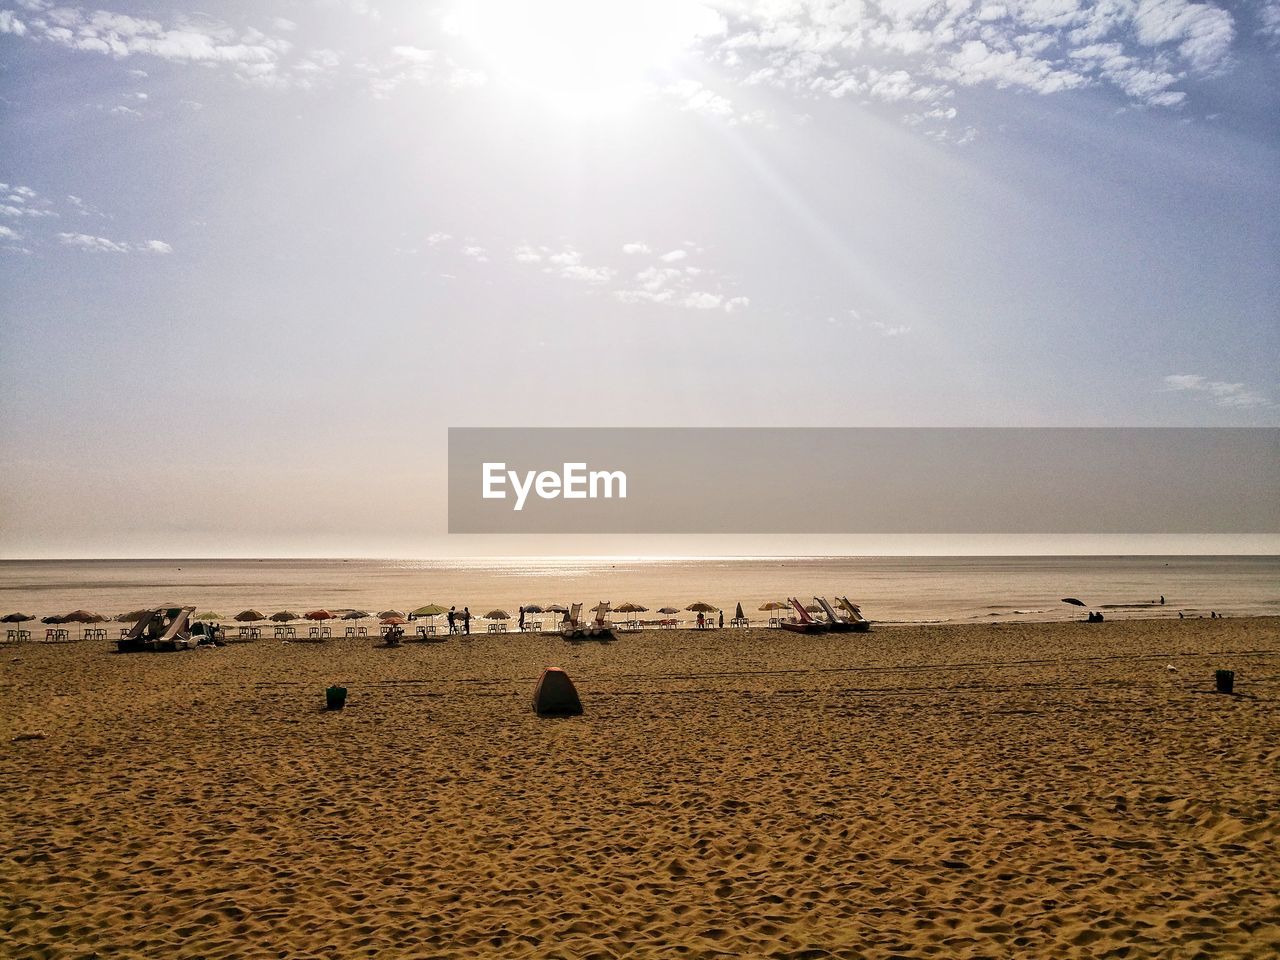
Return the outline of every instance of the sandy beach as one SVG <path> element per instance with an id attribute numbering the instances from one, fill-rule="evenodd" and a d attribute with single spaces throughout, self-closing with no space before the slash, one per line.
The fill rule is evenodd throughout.
<path id="1" fill-rule="evenodd" d="M 376 640 L 284 645 L 270 640 L 173 654 L 114 655 L 103 642 L 4 647 L 0 751 L 0 955 L 15 958 L 426 957 L 1272 957 L 1280 947 L 1280 669 L 1280 619 L 1249 619 L 895 627 L 855 636 L 801 637 L 774 631 L 644 632 L 607 645 L 511 634 L 386 650 Z M 540 669 L 560 664 L 576 681 L 587 712 L 575 719 L 537 719 L 528 700 Z M 323 712 L 323 689 L 334 682 L 350 689 L 346 711 Z M 1236 670 L 1236 697 L 1211 694 L 1215 668 Z"/>

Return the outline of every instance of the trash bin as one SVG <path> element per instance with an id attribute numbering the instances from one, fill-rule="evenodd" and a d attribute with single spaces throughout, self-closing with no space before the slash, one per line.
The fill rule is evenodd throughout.
<path id="1" fill-rule="evenodd" d="M 333 686 L 326 689 L 326 708 L 329 710 L 340 710 L 344 707 L 347 694 L 347 689 L 343 687 Z"/>

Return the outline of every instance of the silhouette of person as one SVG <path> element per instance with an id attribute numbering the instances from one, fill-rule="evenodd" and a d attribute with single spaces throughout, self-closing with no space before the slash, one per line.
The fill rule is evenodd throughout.
<path id="1" fill-rule="evenodd" d="M 522 632 L 525 626 L 525 609 L 522 605 L 519 609 L 519 627 Z"/>
<path id="2" fill-rule="evenodd" d="M 697 629 L 705 629 L 705 617 L 703 612 L 698 612 L 696 620 L 696 625 Z"/>
<path id="3" fill-rule="evenodd" d="M 724 618 L 723 609 L 719 613 L 718 624 L 719 628 L 723 629 L 724 625 Z"/>
<path id="4" fill-rule="evenodd" d="M 451 606 L 451 607 L 447 615 L 447 620 L 449 629 L 449 633 L 456 633 L 456 608 Z"/>
<path id="5" fill-rule="evenodd" d="M 1164 595 L 1161 595 L 1159 601 L 1160 605 L 1164 605 L 1166 601 Z"/>
<path id="6" fill-rule="evenodd" d="M 464 606 L 463 614 L 464 634 L 469 635 L 470 631 L 470 627 L 471 615 L 469 611 L 469 607 Z"/>

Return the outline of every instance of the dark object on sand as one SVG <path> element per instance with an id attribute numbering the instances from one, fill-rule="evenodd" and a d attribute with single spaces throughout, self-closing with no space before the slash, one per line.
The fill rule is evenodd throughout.
<path id="1" fill-rule="evenodd" d="M 1229 670 L 1217 670 L 1215 674 L 1216 692 L 1222 694 L 1233 694 L 1234 690 L 1234 672 Z"/>
<path id="2" fill-rule="evenodd" d="M 347 688 L 336 686 L 332 686 L 326 689 L 326 709 L 330 711 L 338 711 L 344 708 L 347 695 Z"/>
<path id="3" fill-rule="evenodd" d="M 558 667 L 547 667 L 542 673 L 535 689 L 533 700 L 534 712 L 540 716 L 577 716 L 584 712 L 575 687 L 565 671 Z"/>
<path id="4" fill-rule="evenodd" d="M 1061 602 L 1073 605 L 1083 607 L 1087 605 L 1080 599 L 1072 597 L 1062 598 Z"/>

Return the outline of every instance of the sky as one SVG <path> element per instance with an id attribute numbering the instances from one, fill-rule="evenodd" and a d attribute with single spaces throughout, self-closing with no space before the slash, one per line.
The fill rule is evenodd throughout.
<path id="1" fill-rule="evenodd" d="M 72 6 L 37 0 L 0 2 L 0 556 L 427 555 L 454 552 L 596 551 L 601 544 L 445 537 L 445 443 L 449 426 L 1280 426 L 1280 1 L 1196 4 L 1182 0 L 941 0 L 717 2 L 282 0 Z M 733 552 L 842 550 L 840 543 L 803 539 L 713 546 Z M 644 549 L 697 553 L 699 546 L 667 539 Z"/>

